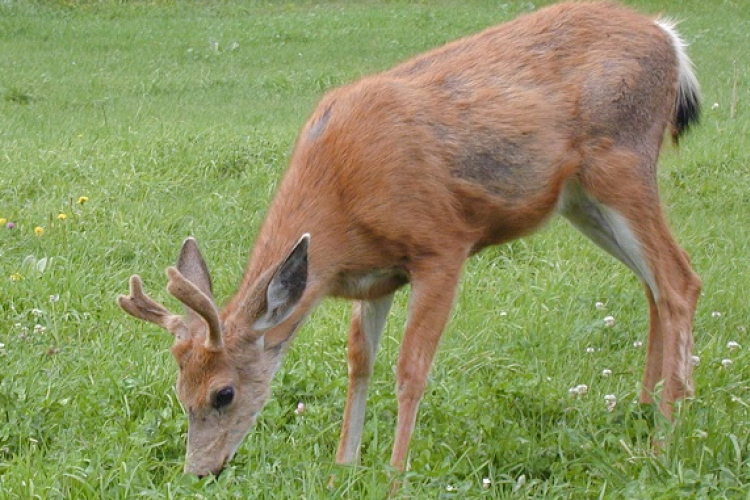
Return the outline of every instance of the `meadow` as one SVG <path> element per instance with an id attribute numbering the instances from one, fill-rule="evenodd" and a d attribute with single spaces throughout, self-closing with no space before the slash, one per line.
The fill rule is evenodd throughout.
<path id="1" fill-rule="evenodd" d="M 301 125 L 325 90 L 389 66 L 414 54 L 552 2 L 506 0 L 214 1 L 0 0 L 0 344 L 0 499 L 257 498 L 385 498 L 394 475 L 388 466 L 395 422 L 394 367 L 405 320 L 408 289 L 399 292 L 382 342 L 372 381 L 360 467 L 336 467 L 334 459 L 346 394 L 346 340 L 350 303 L 326 300 L 300 332 L 274 382 L 272 398 L 227 470 L 220 477 L 196 478 L 182 474 L 187 422 L 173 390 L 177 368 L 169 351 L 170 334 L 125 315 L 114 302 L 132 273 L 140 273 L 151 296 L 177 311 L 179 304 L 166 293 L 164 269 L 174 263 L 182 239 L 195 235 L 211 268 L 218 302 L 228 299 L 240 280 L 249 251 Z M 671 226 L 704 283 L 695 320 L 695 397 L 681 405 L 672 424 L 636 404 L 646 352 L 648 305 L 636 277 L 558 218 L 529 238 L 483 252 L 468 262 L 454 313 L 439 349 L 418 419 L 405 483 L 395 498 L 750 498 L 750 305 L 750 5 L 744 0 L 625 0 L 633 8 L 678 19 L 703 88 L 703 121 L 674 148 L 665 144 L 659 171 L 660 190 Z M 649 444 L 657 436 L 665 443 L 658 455 Z M 586 384 L 585 395 L 570 392 Z"/>

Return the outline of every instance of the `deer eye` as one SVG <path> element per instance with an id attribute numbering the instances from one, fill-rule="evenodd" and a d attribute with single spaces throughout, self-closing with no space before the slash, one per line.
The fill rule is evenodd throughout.
<path id="1" fill-rule="evenodd" d="M 234 395 L 234 389 L 231 387 L 225 387 L 217 392 L 214 397 L 213 406 L 218 409 L 228 406 L 232 402 Z"/>

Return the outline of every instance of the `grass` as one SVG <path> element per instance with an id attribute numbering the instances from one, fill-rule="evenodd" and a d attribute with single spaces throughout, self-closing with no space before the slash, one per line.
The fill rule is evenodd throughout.
<path id="1" fill-rule="evenodd" d="M 171 340 L 165 332 L 129 318 L 116 307 L 113 297 L 125 291 L 129 274 L 140 272 L 152 296 L 176 309 L 179 305 L 165 293 L 163 270 L 174 261 L 181 239 L 196 235 L 212 267 L 217 297 L 230 297 L 300 126 L 325 90 L 530 9 L 531 2 L 451 1 L 272 2 L 268 1 L 32 2 L 5 0 L 0 7 L 0 216 L 16 225 L 0 233 L 0 498 L 383 498 L 388 490 L 388 464 L 396 411 L 393 369 L 405 319 L 407 291 L 400 292 L 384 337 L 371 392 L 360 467 L 340 468 L 332 465 L 346 390 L 345 352 L 348 303 L 325 301 L 302 331 L 274 382 L 274 395 L 228 470 L 217 479 L 198 479 L 182 475 L 186 422 L 172 389 L 176 367 L 168 351 Z M 702 125 L 662 157 L 659 176 L 662 195 L 677 238 L 690 254 L 705 284 L 695 321 L 697 396 L 682 407 L 659 455 L 650 449 L 653 418 L 634 407 L 644 362 L 647 320 L 646 301 L 634 276 L 557 219 L 536 236 L 482 253 L 468 264 L 453 319 L 443 338 L 419 416 L 403 498 L 747 498 L 750 494 L 749 285 L 750 225 L 750 8 L 741 1 L 631 0 L 633 7 L 679 18 L 702 84 L 705 108 Z M 573 399 L 567 390 L 582 383 L 589 387 L 586 395 Z M 615 394 L 619 403 L 610 414 L 603 399 Z M 299 400 L 309 408 L 301 417 L 293 412 Z M 605 315 L 615 316 L 614 327 L 604 327 Z M 326 488 L 330 475 L 338 476 L 334 489 Z M 727 342 L 736 340 L 742 347 L 730 352 Z"/>

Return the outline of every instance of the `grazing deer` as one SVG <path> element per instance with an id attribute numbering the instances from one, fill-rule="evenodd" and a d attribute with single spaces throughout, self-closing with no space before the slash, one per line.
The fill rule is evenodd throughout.
<path id="1" fill-rule="evenodd" d="M 345 464 L 357 461 L 365 416 L 366 394 L 380 337 L 395 290 L 410 283 L 409 315 L 396 369 L 398 414 L 391 465 L 403 471 L 418 409 L 438 342 L 449 317 L 464 261 L 484 248 L 530 234 L 558 211 L 595 243 L 628 266 L 642 281 L 650 309 L 649 343 L 641 402 L 652 403 L 656 383 L 664 381 L 659 407 L 669 418 L 674 401 L 692 392 L 692 320 L 701 284 L 686 253 L 677 245 L 668 228 L 657 194 L 656 163 L 667 128 L 675 142 L 699 116 L 699 88 L 684 46 L 672 23 L 644 17 L 612 3 L 561 3 L 438 48 L 394 68 L 328 92 L 302 130 L 288 168 L 262 226 L 238 291 L 220 313 L 215 305 L 208 270 L 194 239 L 185 240 L 176 267 L 168 268 L 168 291 L 184 304 L 185 316 L 175 315 L 145 295 L 138 275 L 130 280 L 130 297 L 120 296 L 118 302 L 127 313 L 165 328 L 176 337 L 172 351 L 179 366 L 177 392 L 190 420 L 185 471 L 201 475 L 220 472 L 233 455 L 268 398 L 270 382 L 301 323 L 326 295 L 355 299 L 348 341 L 349 389 L 336 461 Z"/>

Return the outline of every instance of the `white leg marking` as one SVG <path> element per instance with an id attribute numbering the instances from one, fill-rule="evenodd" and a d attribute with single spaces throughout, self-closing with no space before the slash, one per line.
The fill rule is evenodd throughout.
<path id="1" fill-rule="evenodd" d="M 599 246 L 617 258 L 630 268 L 651 290 L 655 300 L 658 300 L 659 294 L 653 274 L 642 254 L 641 243 L 631 229 L 626 219 L 617 211 L 597 201 L 587 194 L 578 182 L 569 182 L 565 187 L 558 205 L 560 213 L 564 216 L 578 229 Z"/>
<path id="2" fill-rule="evenodd" d="M 367 398 L 367 392 L 381 335 L 384 329 L 387 315 L 391 307 L 393 299 L 393 294 L 371 301 L 363 301 L 359 303 L 360 311 L 361 330 L 365 338 L 368 363 L 367 376 L 353 377 L 353 367 L 349 365 L 349 375 L 352 386 L 352 397 L 350 401 L 349 416 L 349 429 L 344 446 L 344 454 L 340 459 L 345 463 L 353 463 L 358 457 L 364 423 Z"/>

